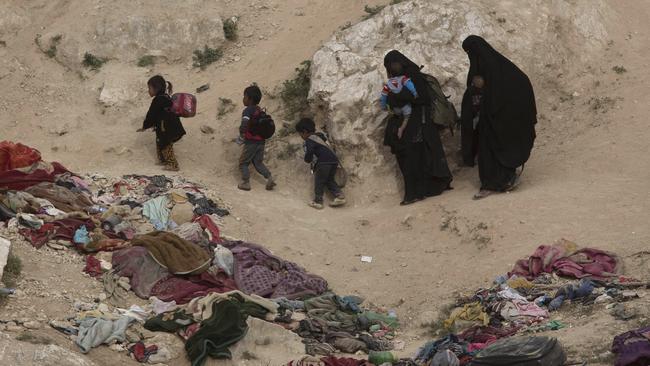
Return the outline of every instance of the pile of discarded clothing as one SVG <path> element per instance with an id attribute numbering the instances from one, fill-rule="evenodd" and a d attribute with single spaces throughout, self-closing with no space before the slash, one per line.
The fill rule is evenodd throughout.
<path id="1" fill-rule="evenodd" d="M 0 143 L 0 216 L 9 229 L 19 233 L 36 248 L 47 246 L 55 250 L 74 249 L 87 254 L 84 272 L 103 282 L 105 295 L 100 304 L 76 304 L 77 317 L 52 324 L 57 330 L 73 335 L 83 353 L 101 344 L 123 343 L 139 361 L 159 353 L 157 345 L 145 344 L 145 338 L 128 337 L 128 333 L 137 323 L 149 331 L 174 332 L 185 340 L 187 354 L 194 364 L 201 364 L 206 357 L 229 358 L 228 347 L 243 337 L 247 328 L 246 318 L 252 316 L 279 324 L 304 337 L 307 354 L 326 356 L 336 352 L 350 353 L 393 349 L 391 340 L 398 325 L 396 315 L 360 309 L 362 299 L 355 297 L 341 297 L 328 292 L 327 281 L 295 264 L 278 257 L 260 245 L 222 239 L 218 226 L 222 217 L 229 214 L 224 204 L 197 185 L 178 177 L 130 175 L 115 179 L 96 174 L 83 177 L 70 172 L 58 163 L 44 164 L 38 151 L 20 144 Z M 128 305 L 128 291 L 150 302 L 145 306 Z"/>
<path id="2" fill-rule="evenodd" d="M 288 328 L 293 330 L 302 337 L 306 347 L 306 353 L 313 356 L 318 355 L 326 356 L 339 352 L 353 354 L 359 352 L 368 353 L 372 351 L 388 351 L 394 348 L 393 340 L 399 324 L 397 316 L 394 312 L 378 312 L 360 308 L 363 299 L 353 296 L 340 297 L 332 293 L 328 293 L 323 295 L 310 298 L 304 301 L 289 301 L 285 299 L 276 299 L 280 307 L 280 319 L 288 319 Z M 287 315 L 296 314 L 289 318 Z"/>
<path id="3" fill-rule="evenodd" d="M 62 246 L 73 246 L 84 252 L 112 251 L 129 246 L 135 236 L 163 230 L 172 231 L 181 238 L 197 240 L 206 235 L 209 242 L 217 243 L 220 239 L 217 225 L 222 217 L 229 214 L 228 210 L 204 193 L 197 184 L 185 181 L 182 177 L 148 176 L 129 175 L 119 179 L 111 179 L 96 175 L 81 177 L 69 171 L 60 164 L 43 162 L 38 151 L 23 145 L 0 141 L 0 221 L 8 221 L 8 226 L 16 229 L 38 249 L 46 244 L 60 250 Z"/>
<path id="4" fill-rule="evenodd" d="M 615 337 L 612 346 L 611 350 L 616 356 L 615 366 L 639 366 L 650 365 L 650 327 L 644 327 L 626 332 Z"/>
<path id="5" fill-rule="evenodd" d="M 619 274 L 619 261 L 615 254 L 592 248 L 580 248 L 574 243 L 563 239 L 550 246 L 540 246 L 530 258 L 518 261 L 510 273 L 496 278 L 492 287 L 478 290 L 472 295 L 458 299 L 448 318 L 441 324 L 448 336 L 426 343 L 411 360 L 417 365 L 491 365 L 486 360 L 484 364 L 478 358 L 495 352 L 492 348 L 503 339 L 512 339 L 517 342 L 549 344 L 553 341 L 530 341 L 537 337 L 526 334 L 562 329 L 567 326 L 560 321 L 550 319 L 553 312 L 559 310 L 568 303 L 586 305 L 620 303 L 634 298 L 634 292 L 625 290 L 640 283 Z M 618 318 L 617 313 L 611 313 Z"/>

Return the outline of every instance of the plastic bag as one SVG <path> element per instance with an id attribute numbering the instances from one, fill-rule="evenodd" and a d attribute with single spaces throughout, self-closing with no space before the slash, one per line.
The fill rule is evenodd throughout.
<path id="1" fill-rule="evenodd" d="M 214 250 L 214 254 L 213 265 L 216 265 L 224 271 L 230 277 L 232 277 L 234 270 L 234 258 L 232 252 L 228 249 L 221 245 L 217 245 L 217 246 Z"/>

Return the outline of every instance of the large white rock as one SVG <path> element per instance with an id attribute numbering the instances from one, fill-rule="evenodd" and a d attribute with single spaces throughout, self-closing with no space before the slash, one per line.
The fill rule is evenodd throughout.
<path id="1" fill-rule="evenodd" d="M 292 360 L 298 359 L 305 354 L 305 347 L 298 335 L 278 325 L 255 318 L 249 317 L 247 322 L 249 326 L 249 330 L 244 338 L 236 344 L 230 348 L 233 356 L 232 360 L 217 360 L 210 358 L 207 359 L 206 366 L 255 366 L 278 365 L 285 365 Z"/>
<path id="2" fill-rule="evenodd" d="M 6 266 L 10 249 L 11 245 L 11 242 L 7 239 L 0 237 L 0 279 L 2 278 L 4 271 L 4 267 Z"/>
<path id="3" fill-rule="evenodd" d="M 377 15 L 336 34 L 313 57 L 310 97 L 315 99 L 325 112 L 328 130 L 342 155 L 347 169 L 361 179 L 373 176 L 394 176 L 394 160 L 382 145 L 384 113 L 380 112 L 377 101 L 385 75 L 382 58 L 390 49 L 398 49 L 417 63 L 425 66 L 424 71 L 437 77 L 458 108 L 465 87 L 468 59 L 461 46 L 465 37 L 471 34 L 481 35 L 498 50 L 522 68 L 534 80 L 557 74 L 569 64 L 586 60 L 606 44 L 607 32 L 603 18 L 608 6 L 602 0 L 512 0 L 508 1 L 476 0 L 414 0 L 387 7 Z"/>
<path id="4" fill-rule="evenodd" d="M 51 21 L 43 26 L 43 31 L 39 37 L 39 46 L 44 52 L 50 48 L 53 39 L 59 39 L 55 59 L 69 69 L 75 71 L 83 71 L 81 63 L 86 52 L 116 63 L 128 63 L 135 64 L 139 58 L 145 55 L 156 55 L 157 62 L 164 61 L 171 63 L 184 62 L 191 62 L 194 51 L 207 45 L 212 48 L 220 48 L 225 41 L 219 6 L 214 1 L 204 0 L 188 0 L 180 2 L 169 0 L 164 0 L 153 3 L 143 0 L 134 0 L 120 3 L 97 1 L 67 2 L 61 4 L 52 15 Z M 78 21 L 72 24 L 67 20 L 72 15 L 76 16 Z M 66 17 L 57 17 L 59 13 L 65 13 Z"/>
<path id="5" fill-rule="evenodd" d="M 134 66 L 127 66 L 112 64 L 108 64 L 102 68 L 98 77 L 104 80 L 99 96 L 99 102 L 105 106 L 120 107 L 137 102 L 141 102 L 140 96 L 146 92 L 146 83 L 148 79 L 146 70 L 142 68 L 138 68 Z"/>

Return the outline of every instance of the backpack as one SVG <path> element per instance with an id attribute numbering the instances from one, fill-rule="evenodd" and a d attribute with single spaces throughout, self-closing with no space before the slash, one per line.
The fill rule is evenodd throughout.
<path id="1" fill-rule="evenodd" d="M 176 93 L 171 96 L 172 105 L 169 109 L 170 112 L 179 117 L 190 118 L 195 116 L 197 108 L 197 101 L 195 96 L 191 94 L 187 93 Z"/>
<path id="2" fill-rule="evenodd" d="M 262 109 L 258 107 L 256 111 L 251 118 L 249 125 L 249 130 L 251 134 L 259 136 L 265 139 L 269 139 L 274 135 L 275 131 L 275 126 L 273 118 Z"/>
<path id="3" fill-rule="evenodd" d="M 432 118 L 434 124 L 442 128 L 449 128 L 453 136 L 453 127 L 457 122 L 459 118 L 456 110 L 453 104 L 448 99 L 449 97 L 444 94 L 438 80 L 434 76 L 423 73 L 422 74 L 427 83 L 428 89 L 433 101 L 433 109 Z"/>
<path id="4" fill-rule="evenodd" d="M 566 361 L 566 355 L 560 343 L 555 338 L 545 337 L 511 337 L 497 341 L 479 352 L 474 358 L 469 366 L 562 366 Z"/>

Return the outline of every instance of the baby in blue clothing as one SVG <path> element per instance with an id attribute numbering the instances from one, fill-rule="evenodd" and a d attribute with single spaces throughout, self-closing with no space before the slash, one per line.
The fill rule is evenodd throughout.
<path id="1" fill-rule="evenodd" d="M 403 119 L 402 123 L 398 130 L 398 138 L 401 138 L 412 111 L 411 104 L 406 102 L 400 103 L 397 105 L 391 105 L 396 103 L 395 102 L 389 103 L 389 94 L 400 94 L 405 87 L 416 99 L 418 95 L 414 85 L 410 78 L 403 74 L 401 63 L 392 63 L 390 66 L 390 77 L 383 87 L 380 98 L 380 105 L 383 110 L 389 110 L 396 115 L 401 116 Z"/>

